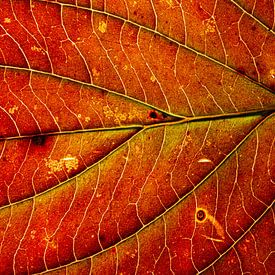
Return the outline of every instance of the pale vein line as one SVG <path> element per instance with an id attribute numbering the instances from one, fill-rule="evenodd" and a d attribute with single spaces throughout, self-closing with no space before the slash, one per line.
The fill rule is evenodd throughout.
<path id="1" fill-rule="evenodd" d="M 255 7 L 256 0 L 254 3 L 254 6 L 252 12 L 252 14 L 250 13 L 239 4 L 234 1 L 235 0 L 230 0 L 231 4 L 232 3 L 240 9 L 244 13 L 250 17 L 262 26 L 268 31 L 272 33 L 273 34 L 275 34 L 275 32 L 266 25 L 259 20 L 258 18 L 253 15 Z"/>

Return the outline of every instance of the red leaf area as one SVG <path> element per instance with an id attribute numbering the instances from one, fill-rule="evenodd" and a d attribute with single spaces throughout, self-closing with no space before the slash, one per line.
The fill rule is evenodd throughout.
<path id="1" fill-rule="evenodd" d="M 275 97 L 275 33 L 274 0 L 210 0 L 127 0 L 107 1 L 99 0 L 21 1 L 1 0 L 0 6 L 0 274 L 143 274 L 275 274 L 275 229 L 274 225 L 275 137 L 274 123 Z"/>

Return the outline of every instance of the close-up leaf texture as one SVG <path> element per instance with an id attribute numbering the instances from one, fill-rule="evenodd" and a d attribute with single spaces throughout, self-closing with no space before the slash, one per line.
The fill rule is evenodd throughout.
<path id="1" fill-rule="evenodd" d="M 223 274 L 275 274 L 275 114 L 275 0 L 0 0 L 0 275 L 24 274 L 81 275 L 113 275 L 158 274 L 162 275 Z"/>

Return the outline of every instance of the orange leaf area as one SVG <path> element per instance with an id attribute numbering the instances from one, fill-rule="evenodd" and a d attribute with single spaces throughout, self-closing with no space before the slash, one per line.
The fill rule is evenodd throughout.
<path id="1" fill-rule="evenodd" d="M 27 0 L 23 1 L 1 0 L 0 6 L 0 274 L 80 274 L 119 275 L 150 274 L 170 275 L 193 274 L 275 274 L 274 256 L 275 140 L 275 36 L 274 1 L 270 0 L 115 0 Z"/>

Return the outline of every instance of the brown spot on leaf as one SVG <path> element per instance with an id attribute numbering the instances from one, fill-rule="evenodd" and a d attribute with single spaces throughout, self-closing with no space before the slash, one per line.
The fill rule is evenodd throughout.
<path id="1" fill-rule="evenodd" d="M 201 222 L 205 220 L 206 218 L 206 214 L 204 210 L 201 209 L 197 211 L 196 216 L 197 220 Z"/>
<path id="2" fill-rule="evenodd" d="M 149 113 L 149 117 L 152 119 L 156 119 L 158 116 L 157 112 L 153 110 L 154 111 L 150 111 Z"/>
<path id="3" fill-rule="evenodd" d="M 32 144 L 36 145 L 37 146 L 43 146 L 45 144 L 46 140 L 46 136 L 44 135 L 39 135 L 41 136 L 36 136 L 32 137 Z"/>

